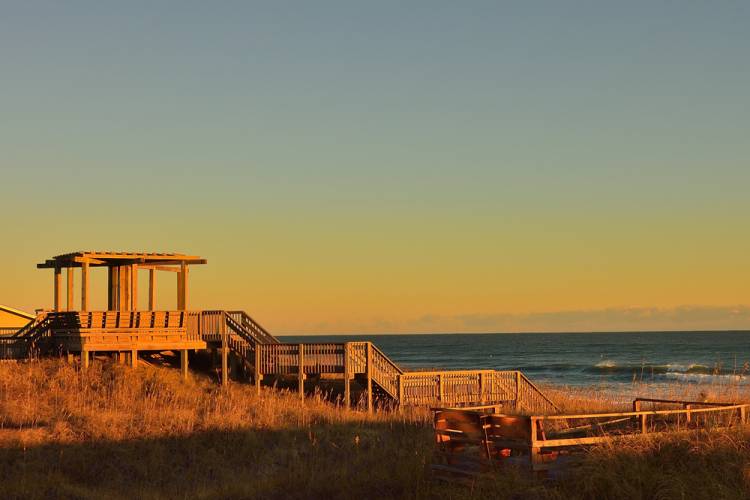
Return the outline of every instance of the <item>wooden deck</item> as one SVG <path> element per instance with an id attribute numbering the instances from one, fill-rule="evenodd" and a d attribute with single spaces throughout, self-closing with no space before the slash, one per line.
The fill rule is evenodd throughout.
<path id="1" fill-rule="evenodd" d="M 484 404 L 498 404 L 517 412 L 556 413 L 557 407 L 519 371 L 475 370 L 431 371 L 408 371 L 401 368 L 370 342 L 318 343 L 289 344 L 280 342 L 243 311 L 80 311 L 43 313 L 32 323 L 12 336 L 0 338 L 0 358 L 17 358 L 57 353 L 81 356 L 82 365 L 86 366 L 91 352 L 127 353 L 133 364 L 140 351 L 169 351 L 180 352 L 183 373 L 187 376 L 187 350 L 213 349 L 220 354 L 222 383 L 229 383 L 230 355 L 242 362 L 259 391 L 264 378 L 288 377 L 296 378 L 300 393 L 303 398 L 305 379 L 331 375 L 344 380 L 343 402 L 348 406 L 352 401 L 352 381 L 362 386 L 368 409 L 372 409 L 377 399 L 397 405 L 431 405 L 454 406 Z"/>

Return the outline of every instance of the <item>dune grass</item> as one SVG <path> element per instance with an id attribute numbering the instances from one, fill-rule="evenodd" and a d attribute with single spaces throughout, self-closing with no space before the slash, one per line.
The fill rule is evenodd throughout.
<path id="1" fill-rule="evenodd" d="M 582 466 L 560 481 L 548 483 L 511 469 L 468 488 L 432 481 L 424 466 L 433 458 L 431 415 L 425 410 L 373 413 L 344 409 L 316 395 L 301 402 L 298 394 L 265 389 L 259 397 L 250 385 L 235 383 L 223 389 L 208 377 L 194 373 L 186 383 L 173 368 L 143 366 L 134 371 L 121 365 L 97 362 L 85 373 L 56 359 L 30 363 L 0 363 L 0 474 L 4 498 L 438 498 L 750 498 L 750 434 L 743 429 L 675 434 L 667 437 L 646 437 L 615 446 L 602 445 L 589 451 Z M 608 405 L 606 393 L 552 390 L 553 396 L 567 409 L 593 410 Z"/>

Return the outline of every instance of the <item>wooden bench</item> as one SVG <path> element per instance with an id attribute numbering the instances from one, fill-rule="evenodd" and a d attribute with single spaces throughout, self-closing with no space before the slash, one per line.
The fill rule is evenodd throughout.
<path id="1" fill-rule="evenodd" d="M 485 415 L 478 412 L 447 409 L 449 410 L 434 410 L 434 429 L 437 448 L 435 453 L 436 463 L 431 464 L 431 471 L 435 477 L 442 480 L 459 481 L 472 481 L 481 474 L 491 469 L 491 453 L 485 421 Z"/>
<path id="2" fill-rule="evenodd" d="M 432 473 L 437 479 L 461 482 L 473 482 L 476 478 L 502 467 L 515 466 L 533 472 L 544 472 L 556 469 L 556 463 L 561 454 L 554 450 L 548 450 L 538 446 L 539 441 L 545 440 L 544 431 L 536 418 L 528 416 L 493 414 L 459 409 L 433 409 L 436 447 L 435 462 L 431 466 Z M 559 463 L 569 465 L 570 461 L 566 459 Z"/>

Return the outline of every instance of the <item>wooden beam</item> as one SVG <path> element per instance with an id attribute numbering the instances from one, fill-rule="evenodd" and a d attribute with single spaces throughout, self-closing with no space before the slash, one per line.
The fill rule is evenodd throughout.
<path id="1" fill-rule="evenodd" d="M 120 288 L 119 281 L 120 283 L 120 274 L 118 266 L 113 266 L 108 268 L 109 272 L 108 287 L 109 285 L 108 304 L 108 310 L 113 310 L 111 311 L 119 310 Z"/>
<path id="2" fill-rule="evenodd" d="M 155 307 L 155 292 L 156 278 L 154 269 L 149 269 L 149 281 L 148 310 L 153 311 Z"/>
<path id="3" fill-rule="evenodd" d="M 133 264 L 130 271 L 131 279 L 131 290 L 130 294 L 131 300 L 131 307 L 130 309 L 134 311 L 138 310 L 138 270 L 139 268 L 137 264 Z"/>
<path id="4" fill-rule="evenodd" d="M 130 296 L 129 292 L 130 286 L 130 281 L 129 277 L 130 271 L 130 266 L 119 266 L 119 272 L 120 276 L 119 285 L 120 283 L 119 292 L 119 310 L 126 311 L 130 309 Z"/>
<path id="5" fill-rule="evenodd" d="M 141 264 L 138 266 L 142 269 L 146 269 L 169 272 L 177 272 L 177 273 L 181 272 L 181 267 L 177 266 L 150 265 L 148 264 Z"/>
<path id="6" fill-rule="evenodd" d="M 107 265 L 106 261 L 91 258 L 83 257 L 74 257 L 73 262 L 81 264 L 85 263 L 89 263 L 91 265 Z"/>
<path id="7" fill-rule="evenodd" d="M 135 369 L 136 367 L 137 369 L 138 359 L 138 350 L 136 349 L 132 349 L 130 355 L 130 360 L 131 368 Z"/>
<path id="8" fill-rule="evenodd" d="M 81 269 L 81 311 L 88 311 L 89 287 L 89 266 L 88 262 L 83 262 Z"/>
<path id="9" fill-rule="evenodd" d="M 181 269 L 178 275 L 177 305 L 177 310 L 185 310 L 187 306 L 187 290 L 188 268 L 187 264 L 183 261 L 181 264 Z"/>
<path id="10" fill-rule="evenodd" d="M 60 267 L 55 267 L 54 272 L 54 311 L 61 311 L 61 286 L 61 277 L 62 275 Z"/>
<path id="11" fill-rule="evenodd" d="M 73 287 L 74 283 L 74 269 L 70 266 L 66 271 L 67 299 L 67 304 L 66 311 L 72 311 L 74 307 L 73 301 L 74 295 Z"/>

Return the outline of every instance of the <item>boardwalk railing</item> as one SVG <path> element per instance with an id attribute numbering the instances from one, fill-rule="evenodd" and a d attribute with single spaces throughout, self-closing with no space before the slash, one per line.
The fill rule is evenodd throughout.
<path id="1" fill-rule="evenodd" d="M 475 404 L 508 404 L 518 411 L 552 414 L 560 409 L 551 401 L 519 371 L 468 370 L 408 372 L 403 370 L 369 342 L 350 342 L 346 343 L 305 344 L 268 344 L 255 346 L 258 352 L 257 375 L 270 374 L 292 375 L 297 374 L 333 374 L 344 373 L 345 384 L 351 378 L 363 375 L 366 384 L 376 383 L 388 396 L 401 405 L 430 405 L 457 406 Z"/>

